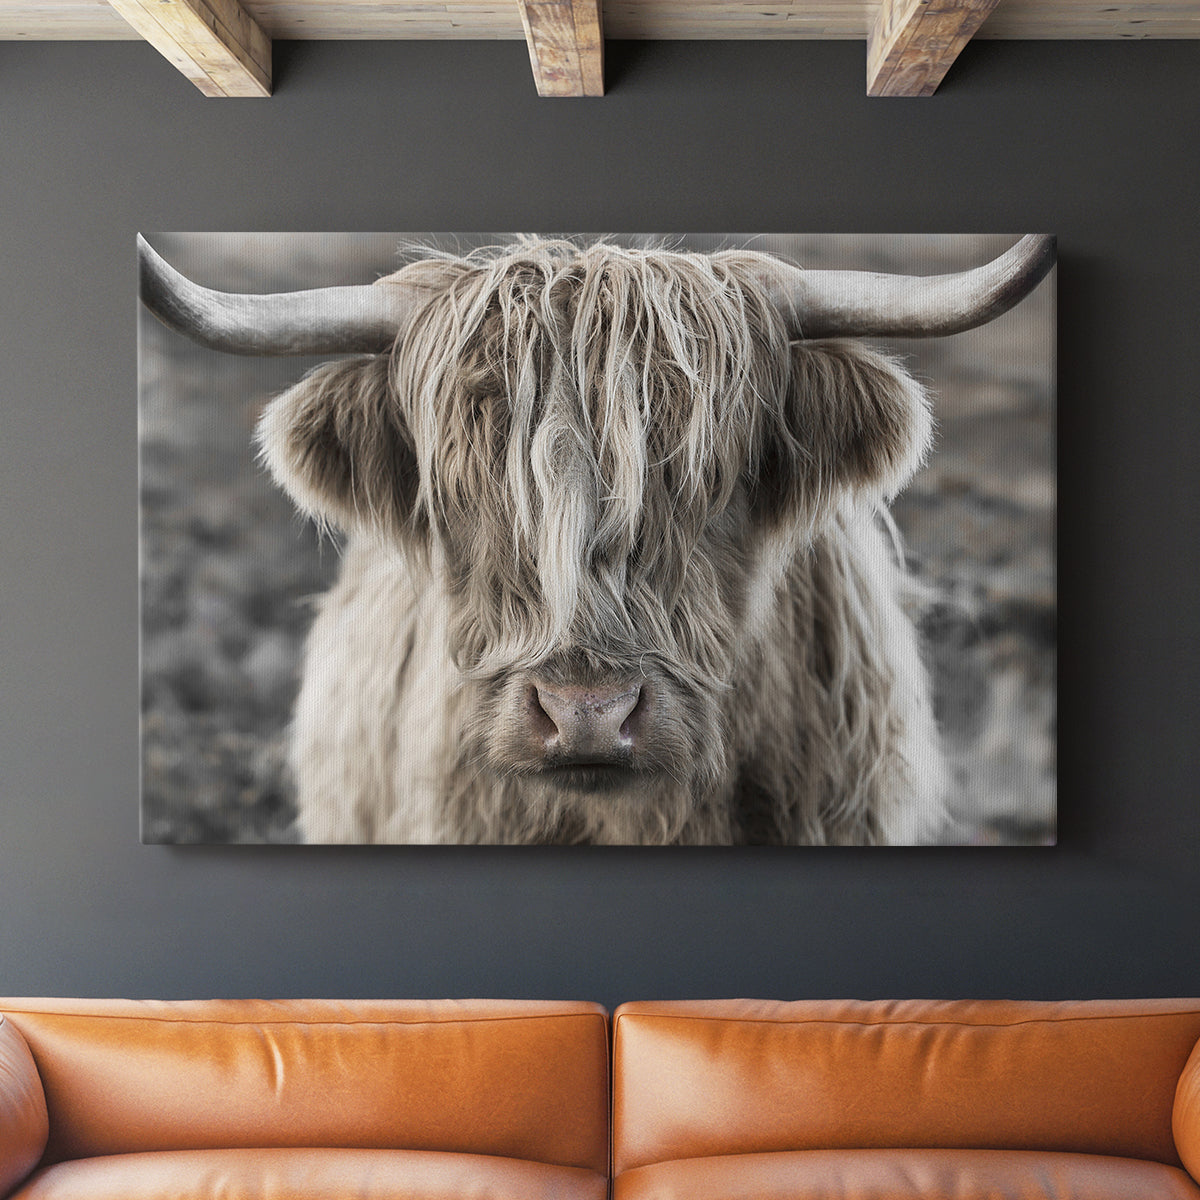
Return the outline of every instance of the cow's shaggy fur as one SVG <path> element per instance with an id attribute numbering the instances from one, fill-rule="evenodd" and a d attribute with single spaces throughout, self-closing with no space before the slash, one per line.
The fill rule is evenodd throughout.
<path id="1" fill-rule="evenodd" d="M 748 251 L 705 255 L 537 241 L 463 258 L 432 254 L 390 277 L 424 296 L 391 355 L 357 357 L 324 365 L 268 406 L 259 429 L 264 460 L 304 511 L 349 532 L 345 563 L 310 632 L 292 751 L 303 836 L 314 842 L 910 843 L 930 838 L 942 820 L 943 766 L 915 631 L 904 611 L 905 578 L 880 520 L 883 504 L 916 470 L 931 437 L 924 392 L 895 362 L 856 342 L 791 342 L 764 285 L 770 260 Z M 600 792 L 574 790 L 546 780 L 522 722 L 522 700 L 534 676 L 560 682 L 634 681 L 654 703 L 654 736 L 636 747 L 627 782 Z"/>

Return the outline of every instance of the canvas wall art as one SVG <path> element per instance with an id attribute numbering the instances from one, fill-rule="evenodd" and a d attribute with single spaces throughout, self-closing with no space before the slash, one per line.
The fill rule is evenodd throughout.
<path id="1" fill-rule="evenodd" d="M 139 241 L 142 840 L 147 843 L 422 843 L 686 845 L 1047 845 L 1056 841 L 1054 239 L 1037 235 L 668 235 L 156 234 Z"/>

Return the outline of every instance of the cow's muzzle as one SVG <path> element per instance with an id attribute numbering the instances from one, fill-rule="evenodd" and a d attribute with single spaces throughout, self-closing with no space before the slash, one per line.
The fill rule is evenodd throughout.
<path id="1" fill-rule="evenodd" d="M 653 706 L 649 690 L 643 683 L 581 684 L 535 679 L 526 687 L 523 717 L 530 743 L 536 747 L 544 772 L 563 786 L 593 790 L 617 785 L 626 773 L 634 768 L 651 732 Z"/>

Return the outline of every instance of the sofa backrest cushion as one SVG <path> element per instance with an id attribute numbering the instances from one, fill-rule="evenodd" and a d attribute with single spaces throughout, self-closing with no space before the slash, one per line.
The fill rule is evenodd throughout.
<path id="1" fill-rule="evenodd" d="M 698 1156 L 823 1148 L 903 1147 L 1060 1150 L 1129 1156 L 1178 1165 L 1171 1125 L 1176 1083 L 1200 1032 L 1200 1001 L 978 1002 L 701 1001 L 623 1004 L 614 1014 L 614 1170 Z"/>
<path id="2" fill-rule="evenodd" d="M 608 1047 L 606 1010 L 594 1004 L 504 1001 L 155 1001 L 0 1000 L 0 1010 L 28 1043 L 43 1084 L 51 1127 L 45 1161 L 148 1150 L 302 1146 L 388 1148 L 472 1152 L 606 1171 L 608 1155 Z"/>

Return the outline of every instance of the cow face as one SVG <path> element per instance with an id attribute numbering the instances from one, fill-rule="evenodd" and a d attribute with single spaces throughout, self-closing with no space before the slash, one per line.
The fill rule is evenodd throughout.
<path id="1" fill-rule="evenodd" d="M 793 343 L 761 283 L 762 259 L 748 252 L 706 256 L 539 243 L 482 263 L 434 260 L 411 265 L 393 279 L 427 297 L 391 352 L 324 365 L 267 407 L 259 433 L 265 461 L 302 509 L 318 519 L 386 542 L 438 580 L 449 613 L 447 651 L 459 674 L 463 719 L 458 753 L 481 771 L 506 782 L 560 832 L 629 829 L 642 841 L 677 836 L 701 801 L 731 790 L 738 712 L 758 703 L 744 668 L 772 635 L 777 590 L 796 554 L 852 509 L 870 510 L 909 477 L 927 446 L 930 424 L 923 392 L 893 362 L 853 342 Z"/>

